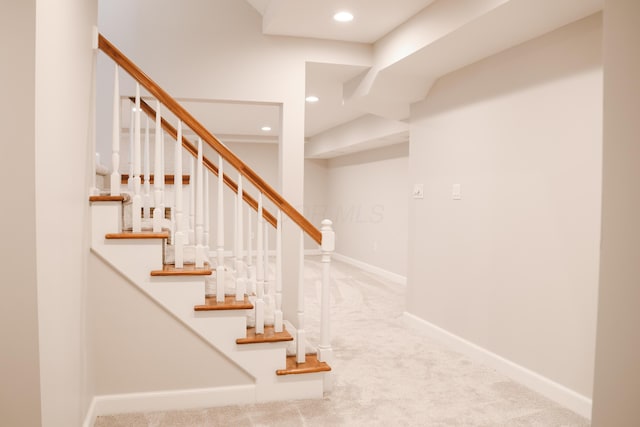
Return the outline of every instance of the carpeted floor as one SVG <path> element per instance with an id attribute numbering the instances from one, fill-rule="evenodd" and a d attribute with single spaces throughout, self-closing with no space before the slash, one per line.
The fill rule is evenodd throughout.
<path id="1" fill-rule="evenodd" d="M 590 426 L 587 420 L 488 368 L 452 351 L 430 338 L 404 326 L 402 318 L 404 304 L 403 287 L 340 262 L 332 262 L 332 342 L 334 350 L 334 390 L 319 401 L 306 400 L 173 412 L 140 413 L 98 417 L 95 427 L 200 426 L 485 426 L 537 426 L 541 427 L 570 426 Z M 320 260 L 312 257 L 306 260 L 305 270 L 308 330 L 317 332 L 319 313 L 314 302 L 319 300 L 320 284 Z"/>

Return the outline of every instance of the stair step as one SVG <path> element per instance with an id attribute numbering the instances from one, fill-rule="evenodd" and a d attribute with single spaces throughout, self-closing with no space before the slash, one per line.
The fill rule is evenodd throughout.
<path id="1" fill-rule="evenodd" d="M 164 176 L 165 180 L 165 184 L 169 185 L 173 185 L 175 181 L 175 176 L 172 174 L 168 174 Z M 127 174 L 121 174 L 121 184 L 125 185 L 128 183 L 129 175 Z M 183 175 L 182 180 L 183 185 L 188 185 L 190 182 L 190 175 Z M 151 174 L 149 183 L 152 185 L 154 184 L 154 174 Z M 144 184 L 145 180 L 144 175 L 140 175 L 141 183 Z"/>
<path id="2" fill-rule="evenodd" d="M 112 202 L 110 201 L 124 202 L 126 198 L 124 195 L 110 196 L 112 195 L 98 195 L 96 196 L 90 196 L 89 199 L 90 202 Z"/>
<path id="3" fill-rule="evenodd" d="M 218 303 L 215 296 L 211 297 L 205 297 L 205 305 L 196 305 L 194 308 L 195 311 L 203 311 L 226 310 L 234 310 L 253 309 L 253 304 L 249 301 L 246 295 L 243 301 L 236 301 L 235 296 L 233 295 L 226 295 L 224 303 Z"/>
<path id="4" fill-rule="evenodd" d="M 247 336 L 244 338 L 240 338 L 236 339 L 236 344 L 251 344 L 255 343 L 278 342 L 293 341 L 293 338 L 284 327 L 282 332 L 276 333 L 273 326 L 264 326 L 264 334 L 256 334 L 256 330 L 255 327 L 247 328 Z"/>
<path id="5" fill-rule="evenodd" d="M 143 231 L 141 232 L 129 232 L 111 233 L 107 233 L 105 236 L 106 239 L 165 239 L 169 237 L 169 233 L 165 231 L 156 233 L 152 232 Z"/>
<path id="6" fill-rule="evenodd" d="M 331 371 L 331 367 L 325 362 L 319 362 L 317 359 L 317 355 L 313 354 L 307 354 L 305 363 L 296 363 L 296 356 L 288 356 L 286 362 L 286 367 L 287 368 L 275 371 L 277 375 L 303 374 L 321 372 Z"/>
<path id="7" fill-rule="evenodd" d="M 171 208 L 169 207 L 165 207 L 164 212 L 164 218 L 167 219 L 171 219 Z M 150 213 L 152 219 L 156 208 L 153 206 L 151 207 L 150 208 Z M 143 216 L 144 210 L 144 206 L 141 211 L 141 216 Z"/>
<path id="8" fill-rule="evenodd" d="M 195 267 L 195 264 L 188 264 L 184 263 L 183 268 L 176 268 L 174 264 L 164 264 L 162 270 L 155 270 L 151 271 L 151 276 L 189 276 L 208 275 L 212 275 L 212 270 L 209 264 L 205 262 L 204 267 L 198 268 Z"/>

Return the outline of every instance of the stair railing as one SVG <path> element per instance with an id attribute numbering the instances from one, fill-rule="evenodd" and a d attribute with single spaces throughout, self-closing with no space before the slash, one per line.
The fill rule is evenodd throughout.
<path id="1" fill-rule="evenodd" d="M 215 291 L 217 301 L 224 301 L 226 277 L 231 268 L 224 266 L 223 183 L 236 194 L 235 237 L 235 259 L 232 272 L 236 276 L 235 291 L 236 299 L 244 299 L 244 293 L 255 290 L 255 305 L 256 334 L 264 333 L 265 298 L 269 297 L 275 307 L 273 315 L 274 330 L 282 331 L 282 214 L 286 215 L 321 247 L 323 268 L 320 338 L 317 357 L 321 361 L 330 361 L 332 353 L 329 335 L 329 265 L 334 246 L 334 234 L 329 220 L 323 221 L 321 230 L 317 229 L 299 212 L 247 165 L 243 162 L 190 114 L 102 35 L 98 35 L 98 47 L 115 62 L 113 122 L 111 195 L 120 195 L 119 167 L 120 163 L 120 95 L 118 71 L 122 67 L 136 82 L 132 127 L 130 178 L 132 182 L 132 227 L 134 232 L 142 230 L 141 213 L 144 204 L 141 188 L 141 112 L 155 118 L 154 195 L 154 218 L 152 224 L 154 231 L 161 227 L 166 202 L 164 184 L 164 151 L 163 136 L 165 132 L 175 140 L 174 205 L 172 216 L 176 221 L 171 235 L 175 250 L 175 264 L 177 269 L 184 265 L 183 252 L 189 236 L 183 228 L 182 165 L 182 149 L 197 158 L 195 173 L 192 168 L 190 185 L 194 186 L 195 204 L 192 209 L 195 217 L 194 231 L 196 268 L 201 268 L 208 259 L 208 242 L 205 238 L 209 217 L 205 218 L 205 194 L 208 178 L 204 173 L 205 168 L 218 178 L 217 230 L 216 253 L 217 262 L 215 287 L 207 283 L 206 292 Z M 257 211 L 255 273 L 248 266 L 253 268 L 251 230 L 247 240 L 248 263 L 244 263 L 243 238 L 243 201 Z M 305 362 L 304 297 L 302 274 L 298 284 L 297 362 Z M 268 236 L 266 222 L 276 228 L 275 280 L 271 281 L 268 272 Z M 159 113 L 162 105 L 178 118 L 177 129 L 170 125 Z M 218 167 L 203 155 L 203 140 L 218 154 Z M 156 111 L 140 97 L 140 86 L 144 87 L 156 100 Z M 148 131 L 145 135 L 145 181 L 150 181 Z M 239 173 L 237 184 L 222 171 L 224 160 Z M 183 136 L 183 124 L 198 136 L 197 147 Z M 244 178 L 258 190 L 257 201 L 243 187 Z M 276 206 L 277 218 L 264 208 L 263 197 L 268 199 Z M 303 247 L 301 237 L 300 258 L 302 264 Z M 265 296 L 265 283 L 272 285 Z M 144 194 L 149 195 L 148 182 Z"/>

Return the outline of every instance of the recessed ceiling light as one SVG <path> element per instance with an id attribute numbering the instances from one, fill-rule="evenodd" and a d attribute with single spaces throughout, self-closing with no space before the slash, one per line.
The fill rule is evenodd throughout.
<path id="1" fill-rule="evenodd" d="M 349 22 L 353 20 L 354 18 L 353 14 L 347 11 L 342 11 L 335 14 L 334 14 L 333 18 L 335 21 L 342 22 Z"/>
<path id="2" fill-rule="evenodd" d="M 305 98 L 306 102 L 313 103 L 320 101 L 318 97 L 314 95 L 310 95 Z"/>
<path id="3" fill-rule="evenodd" d="M 263 126 L 261 129 L 261 130 L 266 132 L 271 131 L 271 127 L 269 126 Z"/>

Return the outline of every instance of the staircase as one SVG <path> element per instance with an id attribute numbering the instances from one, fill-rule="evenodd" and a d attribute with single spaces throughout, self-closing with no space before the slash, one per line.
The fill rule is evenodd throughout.
<path id="1" fill-rule="evenodd" d="M 332 353 L 329 337 L 329 265 L 334 239 L 330 220 L 323 221 L 322 230 L 317 229 L 154 82 L 100 34 L 98 47 L 115 61 L 112 163 L 109 191 L 100 191 L 95 185 L 90 197 L 92 225 L 91 250 L 145 294 L 249 375 L 254 381 L 252 402 L 306 398 L 320 399 L 331 386 L 329 363 Z M 317 348 L 310 348 L 304 326 L 304 298 L 298 298 L 297 315 L 293 322 L 283 318 L 283 291 L 282 232 L 283 215 L 299 226 L 301 243 L 304 232 L 319 244 L 323 257 L 322 324 Z M 119 90 L 119 70 L 125 70 L 136 82 L 136 95 L 129 99 L 136 108 L 129 133 L 132 165 L 128 175 L 120 173 L 121 110 L 124 97 Z M 154 167 L 150 163 L 151 153 L 148 127 L 143 141 L 141 123 L 142 113 L 155 120 Z M 169 156 L 163 147 L 166 134 L 173 140 L 174 175 L 165 174 L 164 164 Z M 234 223 L 234 250 L 231 256 L 225 248 L 224 219 Z M 224 218 L 224 187 L 234 195 L 235 213 L 232 218 Z M 216 215 L 209 215 L 209 182 L 216 182 Z M 185 151 L 192 156 L 189 174 L 183 174 L 182 156 Z M 217 163 L 203 155 L 203 141 L 217 153 Z M 269 257 L 269 226 L 276 239 L 275 256 Z M 160 108 L 169 110 L 179 121 L 172 125 L 161 115 Z M 198 137 L 197 144 L 182 136 L 184 127 L 189 127 Z M 155 110 L 142 98 L 141 88 L 155 98 Z M 249 182 L 258 194 L 251 195 L 243 186 L 243 180 Z M 237 183 L 223 169 L 223 164 L 232 166 Z M 304 295 L 302 277 L 297 284 L 299 295 Z M 265 206 L 268 199 L 276 214 L 270 213 Z M 275 264 L 274 272 L 270 274 L 270 264 Z M 302 244 L 298 259 L 303 260 Z"/>

